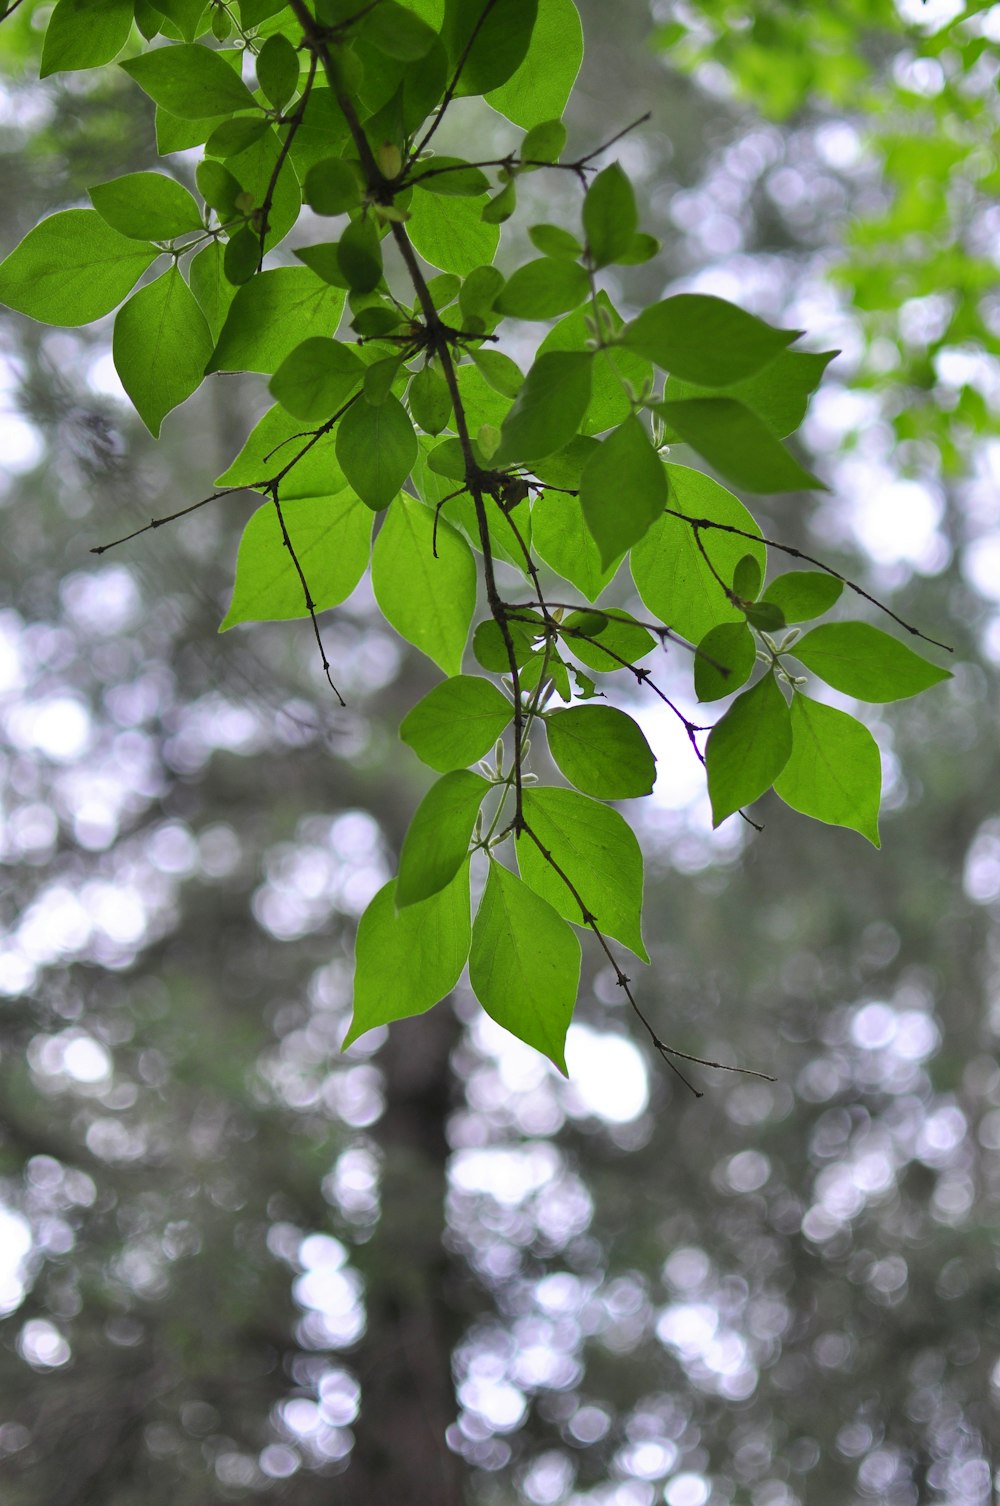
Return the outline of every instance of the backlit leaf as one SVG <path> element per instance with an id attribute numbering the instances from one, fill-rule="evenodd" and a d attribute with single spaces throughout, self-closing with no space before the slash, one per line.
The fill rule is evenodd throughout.
<path id="1" fill-rule="evenodd" d="M 878 817 L 881 789 L 881 760 L 877 745 L 869 730 L 849 714 L 796 693 L 790 709 L 792 748 L 787 764 L 774 782 L 775 793 L 791 808 L 825 823 L 854 828 L 879 848 Z"/>
<path id="2" fill-rule="evenodd" d="M 207 321 L 196 299 L 176 265 L 133 295 L 122 307 L 115 320 L 113 339 L 113 360 L 121 381 L 144 423 L 156 437 L 164 416 L 198 389 L 213 342 Z"/>
<path id="3" fill-rule="evenodd" d="M 545 719 L 549 748 L 556 765 L 568 780 L 583 792 L 604 799 L 624 799 L 650 794 L 655 780 L 655 759 L 642 731 L 633 719 L 615 707 L 587 705 L 549 713 Z"/>
<path id="4" fill-rule="evenodd" d="M 705 752 L 708 787 L 715 826 L 738 810 L 751 804 L 770 788 L 788 761 L 791 752 L 792 736 L 788 705 L 773 675 L 769 672 L 756 685 L 741 694 L 710 733 Z"/>
<path id="5" fill-rule="evenodd" d="M 819 625 L 795 643 L 790 652 L 810 670 L 837 690 L 861 700 L 882 703 L 907 698 L 951 677 L 950 672 L 931 663 L 898 640 L 866 623 L 848 622 Z"/>
<path id="6" fill-rule="evenodd" d="M 282 499 L 282 515 L 298 561 L 305 576 L 316 611 L 322 611 L 347 599 L 360 580 L 369 562 L 373 521 L 371 512 L 346 490 L 332 496 Z M 239 546 L 232 600 L 219 632 L 245 621 L 295 619 L 308 615 L 301 578 L 288 551 L 273 502 L 268 502 L 256 510 L 245 527 Z"/>
<path id="7" fill-rule="evenodd" d="M 372 581 L 376 599 L 389 623 L 408 641 L 428 655 L 448 675 L 459 673 L 476 602 L 477 571 L 469 544 L 443 519 L 438 522 L 437 557 L 432 553 L 433 510 L 404 493 L 395 499 L 378 534 L 373 552 Z"/>
<path id="8" fill-rule="evenodd" d="M 110 312 L 125 298 L 144 270 L 161 254 L 159 248 L 125 236 L 110 227 L 95 209 L 72 209 L 52 215 L 33 228 L 0 265 L 0 303 L 41 322 L 69 326 L 84 325 Z"/>
<path id="9" fill-rule="evenodd" d="M 484 757 L 493 747 L 513 716 L 513 706 L 492 682 L 479 676 L 456 675 L 432 689 L 405 717 L 400 727 L 400 736 L 427 765 L 441 772 L 462 768 Z"/>
<path id="10" fill-rule="evenodd" d="M 336 445 L 338 460 L 352 487 L 364 503 L 376 512 L 386 507 L 400 490 L 412 467 L 417 455 L 417 439 L 410 419 L 398 398 L 389 395 L 377 406 L 363 400 L 354 404 L 339 422 Z"/>
<path id="11" fill-rule="evenodd" d="M 404 907 L 418 902 L 446 887 L 465 863 L 477 813 L 491 786 L 481 775 L 464 769 L 446 773 L 433 785 L 420 803 L 412 819 L 402 846 L 396 895 L 397 906 Z"/>
<path id="12" fill-rule="evenodd" d="M 622 341 L 672 374 L 707 387 L 728 386 L 756 372 L 796 338 L 799 332 L 776 329 L 723 299 L 703 294 L 679 294 L 646 308 L 622 333 Z"/>

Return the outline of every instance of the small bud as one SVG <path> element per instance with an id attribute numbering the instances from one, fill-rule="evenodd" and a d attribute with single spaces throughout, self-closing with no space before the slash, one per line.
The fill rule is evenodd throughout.
<path id="1" fill-rule="evenodd" d="M 383 142 L 376 151 L 375 156 L 380 170 L 385 178 L 391 180 L 398 176 L 402 167 L 402 158 L 399 149 L 393 142 Z"/>

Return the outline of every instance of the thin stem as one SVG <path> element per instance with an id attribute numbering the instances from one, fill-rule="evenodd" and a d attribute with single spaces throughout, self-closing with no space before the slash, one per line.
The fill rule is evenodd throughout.
<path id="1" fill-rule="evenodd" d="M 310 52 L 308 76 L 300 98 L 293 114 L 287 122 L 288 129 L 281 146 L 259 210 L 260 220 L 260 248 L 258 271 L 262 266 L 265 254 L 269 215 L 272 207 L 278 181 L 288 156 L 293 141 L 303 121 L 305 112 L 314 83 L 317 69 L 316 53 Z"/>
<path id="2" fill-rule="evenodd" d="M 346 703 L 333 680 L 318 622 L 315 604 L 301 563 L 292 543 L 280 503 L 277 486 L 275 486 L 271 495 L 282 535 L 284 546 L 288 552 L 301 584 L 305 603 L 312 625 L 314 636 L 320 652 L 324 674 L 341 707 L 345 707 Z"/>
<path id="3" fill-rule="evenodd" d="M 230 487 L 217 492 L 169 515 L 151 519 L 149 523 L 127 534 L 100 546 L 92 546 L 89 552 L 96 555 L 100 555 L 140 536 L 146 532 L 157 529 L 190 514 L 215 501 L 247 489 L 243 487 Z"/>
<path id="4" fill-rule="evenodd" d="M 434 118 L 422 139 L 409 155 L 408 163 L 417 159 L 426 148 L 435 133 L 451 103 L 472 49 L 485 22 L 498 0 L 486 0 L 484 7 L 467 40 Z"/>

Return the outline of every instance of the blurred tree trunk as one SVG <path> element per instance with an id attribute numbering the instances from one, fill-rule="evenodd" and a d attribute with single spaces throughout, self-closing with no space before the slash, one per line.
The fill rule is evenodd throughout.
<path id="1" fill-rule="evenodd" d="M 457 1035 L 457 1021 L 444 1004 L 430 1014 L 395 1024 L 378 1059 L 385 1075 L 387 1109 L 376 1131 L 382 1158 L 382 1216 L 371 1244 L 357 1255 L 366 1275 L 367 1329 L 354 1363 L 362 1385 L 363 1405 L 357 1429 L 357 1443 L 338 1500 L 358 1506 L 384 1502 L 397 1506 L 462 1506 L 464 1465 L 445 1443 L 445 1432 L 457 1415 L 450 1360 L 461 1329 L 458 1271 L 444 1244 L 448 1115 L 451 1091 L 449 1057 Z"/>

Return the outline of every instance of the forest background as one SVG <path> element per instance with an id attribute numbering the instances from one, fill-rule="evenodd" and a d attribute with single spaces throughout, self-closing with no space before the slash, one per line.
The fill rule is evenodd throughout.
<path id="1" fill-rule="evenodd" d="M 228 376 L 148 442 L 119 399 L 105 328 L 56 332 L 8 316 L 3 326 L 4 586 L 0 650 L 5 935 L 0 950 L 3 1183 L 0 1480 L 11 1503 L 230 1500 L 599 1503 L 603 1506 L 990 1501 L 998 1438 L 996 1214 L 1000 1109 L 995 972 L 1000 863 L 994 682 L 1000 657 L 996 94 L 998 7 L 838 2 L 818 17 L 789 6 L 629 5 L 581 4 L 588 54 L 568 120 L 581 151 L 649 106 L 653 120 L 619 147 L 665 250 L 622 283 L 634 307 L 675 288 L 717 293 L 844 353 L 830 369 L 803 433 L 830 496 L 767 501 L 779 535 L 830 560 L 956 648 L 956 679 L 943 691 L 871 719 L 889 776 L 882 852 L 768 804 L 762 836 L 733 821 L 713 835 L 699 770 L 668 722 L 640 713 L 668 777 L 642 820 L 657 1007 L 678 1045 L 773 1072 L 776 1084 L 713 1078 L 695 1103 L 646 1051 L 596 962 L 570 1035 L 568 1083 L 483 1018 L 468 997 L 336 1055 L 348 1020 L 354 923 L 385 876 L 424 784 L 394 728 L 430 680 L 427 667 L 376 624 L 363 591 L 332 617 L 327 646 L 350 694 L 347 715 L 323 698 L 307 629 L 257 628 L 217 641 L 240 520 L 214 510 L 95 563 L 86 550 L 141 523 L 227 462 L 262 405 L 260 388 Z M 121 75 L 37 84 L 39 7 L 25 4 L 0 29 L 8 80 L 0 111 L 6 250 L 44 213 L 83 200 L 88 185 L 149 162 L 140 97 Z"/>

